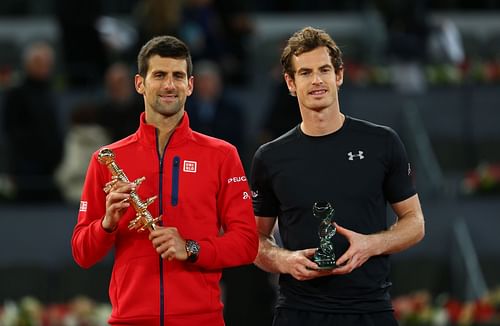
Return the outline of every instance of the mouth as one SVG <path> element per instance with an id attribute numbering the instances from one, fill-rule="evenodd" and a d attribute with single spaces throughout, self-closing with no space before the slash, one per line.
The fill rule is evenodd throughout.
<path id="1" fill-rule="evenodd" d="M 327 92 L 327 90 L 325 89 L 316 89 L 318 90 L 313 90 L 308 93 L 308 94 L 316 97 L 325 95 Z"/>
<path id="2" fill-rule="evenodd" d="M 171 102 L 176 100 L 177 99 L 177 95 L 175 94 L 160 94 L 159 97 L 162 101 L 167 102 Z"/>

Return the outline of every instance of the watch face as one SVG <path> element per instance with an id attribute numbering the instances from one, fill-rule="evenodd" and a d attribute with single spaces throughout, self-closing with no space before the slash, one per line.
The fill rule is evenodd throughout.
<path id="1" fill-rule="evenodd" d="M 199 244 L 196 241 L 192 240 L 186 240 L 186 251 L 188 256 L 187 260 L 191 262 L 193 262 L 197 260 L 200 248 Z"/>

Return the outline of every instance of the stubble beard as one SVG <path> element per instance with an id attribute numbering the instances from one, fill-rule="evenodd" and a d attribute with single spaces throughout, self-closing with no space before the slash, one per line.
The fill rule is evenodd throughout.
<path id="1" fill-rule="evenodd" d="M 153 106 L 153 110 L 157 113 L 163 116 L 168 117 L 174 116 L 174 115 L 178 114 L 182 107 L 178 99 L 175 102 L 166 104 L 167 103 L 162 103 L 161 99 L 157 98 Z"/>

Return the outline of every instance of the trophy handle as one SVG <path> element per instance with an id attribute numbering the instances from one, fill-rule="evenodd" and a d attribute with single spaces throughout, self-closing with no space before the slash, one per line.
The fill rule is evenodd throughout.
<path id="1" fill-rule="evenodd" d="M 138 233 L 147 229 L 151 232 L 157 228 L 157 223 L 161 222 L 161 216 L 154 218 L 148 210 L 148 206 L 152 204 L 157 197 L 156 195 L 149 198 L 145 201 L 142 201 L 137 192 L 134 190 L 130 192 L 130 197 L 128 200 L 136 212 L 136 218 L 130 221 L 128 228 L 131 229 L 137 229 Z M 112 180 L 107 183 L 106 184 L 103 189 L 106 194 L 110 192 L 113 186 L 119 181 L 130 182 L 123 170 L 119 167 L 115 161 L 115 156 L 113 151 L 108 148 L 102 148 L 97 157 L 99 162 L 106 165 L 112 174 Z M 138 186 L 145 180 L 144 176 L 135 180 L 134 183 Z"/>

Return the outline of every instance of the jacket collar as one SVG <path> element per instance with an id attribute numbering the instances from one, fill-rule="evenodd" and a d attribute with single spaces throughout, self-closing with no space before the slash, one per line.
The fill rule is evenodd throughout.
<path id="1" fill-rule="evenodd" d="M 155 126 L 146 123 L 145 118 L 145 114 L 146 113 L 142 112 L 140 118 L 140 125 L 135 135 L 140 143 L 148 147 L 152 147 L 156 148 L 157 131 Z M 179 125 L 176 128 L 172 134 L 168 143 L 168 147 L 174 147 L 178 146 L 182 144 L 192 137 L 192 131 L 189 125 L 189 119 L 186 111 L 184 114 Z"/>

